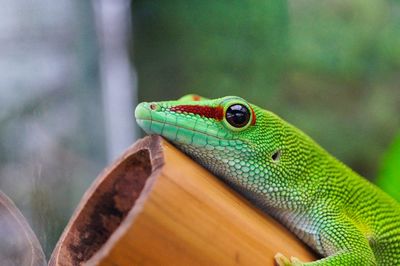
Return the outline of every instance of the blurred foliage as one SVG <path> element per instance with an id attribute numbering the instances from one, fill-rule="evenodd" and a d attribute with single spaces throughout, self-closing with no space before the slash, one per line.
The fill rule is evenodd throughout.
<path id="1" fill-rule="evenodd" d="M 258 88 L 263 88 L 265 95 L 277 87 L 272 85 L 278 78 L 284 65 L 284 57 L 287 34 L 287 6 L 285 1 L 278 0 L 262 1 L 192 1 L 177 0 L 168 2 L 160 1 L 134 1 L 135 12 L 133 16 L 135 20 L 135 63 L 138 69 L 140 81 L 141 96 L 156 99 L 175 98 L 188 91 L 193 91 L 215 97 L 225 94 L 240 94 L 245 87 L 249 92 L 254 91 Z"/>
<path id="2" fill-rule="evenodd" d="M 345 0 L 319 1 L 315 0 L 223 1 L 145 0 L 133 2 L 134 38 L 133 57 L 138 73 L 141 100 L 156 100 L 177 98 L 184 94 L 193 92 L 210 97 L 218 97 L 228 95 L 239 95 L 280 115 L 309 134 L 334 155 L 368 178 L 374 177 L 380 159 L 395 132 L 400 126 L 399 114 L 400 110 L 400 2 L 376 0 Z"/>
<path id="3" fill-rule="evenodd" d="M 387 152 L 384 159 L 377 179 L 377 183 L 383 190 L 387 192 L 396 199 L 400 202 L 400 131 L 399 133 L 390 147 Z"/>

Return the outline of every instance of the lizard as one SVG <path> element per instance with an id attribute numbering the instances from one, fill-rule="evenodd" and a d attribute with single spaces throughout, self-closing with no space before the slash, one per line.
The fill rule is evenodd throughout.
<path id="1" fill-rule="evenodd" d="M 321 259 L 311 262 L 303 262 L 294 257 L 289 258 L 279 253 L 274 258 L 278 265 L 310 266 L 335 265 L 400 265 L 400 204 L 384 192 L 334 157 L 302 131 L 270 111 L 265 110 L 237 96 L 229 96 L 216 99 L 210 99 L 195 95 L 187 95 L 178 100 L 154 102 L 142 102 L 135 108 L 135 116 L 138 124 L 146 133 L 160 135 L 169 141 L 245 197 L 252 203 L 278 220 L 307 245 L 320 255 Z"/>

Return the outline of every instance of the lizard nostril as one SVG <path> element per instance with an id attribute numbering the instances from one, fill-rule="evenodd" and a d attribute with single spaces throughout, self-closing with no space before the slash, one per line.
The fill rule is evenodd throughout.
<path id="1" fill-rule="evenodd" d="M 157 108 L 157 104 L 153 103 L 152 102 L 149 106 L 150 109 L 152 110 L 156 110 Z"/>

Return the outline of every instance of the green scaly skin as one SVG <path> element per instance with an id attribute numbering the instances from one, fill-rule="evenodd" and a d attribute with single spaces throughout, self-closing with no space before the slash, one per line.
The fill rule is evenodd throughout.
<path id="1" fill-rule="evenodd" d="M 211 100 L 190 95 L 175 101 L 170 101 L 139 104 L 135 111 L 137 122 L 147 133 L 161 135 L 247 198 L 253 203 L 277 219 L 320 255 L 322 259 L 312 262 L 303 263 L 294 257 L 290 260 L 280 254 L 275 257 L 277 264 L 283 265 L 400 265 L 400 204 L 336 159 L 322 148 L 303 132 L 272 113 L 247 102 L 241 98 L 232 96 Z M 230 125 L 226 117 L 226 109 L 233 104 L 241 104 L 254 111 L 249 122 L 244 127 L 236 128 Z M 183 105 L 224 108 L 223 119 L 208 118 L 203 115 L 186 112 L 172 111 L 170 108 Z M 255 114 L 255 122 L 251 122 Z"/>

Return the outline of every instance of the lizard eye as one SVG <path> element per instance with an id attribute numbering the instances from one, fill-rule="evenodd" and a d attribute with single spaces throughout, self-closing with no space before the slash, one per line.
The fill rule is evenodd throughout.
<path id="1" fill-rule="evenodd" d="M 233 104 L 227 108 L 225 116 L 227 121 L 230 125 L 234 127 L 239 128 L 246 126 L 248 124 L 251 115 L 249 109 L 245 106 L 241 104 Z"/>

